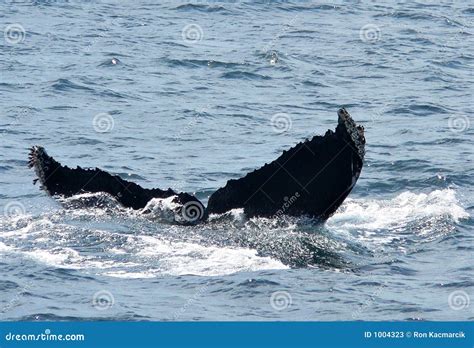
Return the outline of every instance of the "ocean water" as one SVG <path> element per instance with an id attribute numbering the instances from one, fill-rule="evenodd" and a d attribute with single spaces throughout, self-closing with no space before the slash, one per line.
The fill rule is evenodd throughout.
<path id="1" fill-rule="evenodd" d="M 470 1 L 368 1 L 334 2 L 238 1 L 220 2 L 86 1 L 6 1 L 0 4 L 0 130 L 0 320 L 473 320 L 474 272 L 474 196 L 473 135 L 474 7 Z M 29 146 L 41 145 L 62 164 L 100 167 L 147 187 L 171 188 L 194 193 L 203 201 L 230 178 L 237 178 L 277 157 L 283 149 L 336 126 L 338 107 L 345 106 L 357 122 L 365 126 L 367 140 L 365 166 L 356 187 L 338 211 L 322 226 L 304 218 L 247 219 L 239 209 L 211 219 L 208 224 L 191 227 L 176 226 L 157 215 L 144 215 L 119 207 L 113 200 L 101 195 L 81 195 L 57 201 L 32 184 L 34 173 L 26 167 Z"/>

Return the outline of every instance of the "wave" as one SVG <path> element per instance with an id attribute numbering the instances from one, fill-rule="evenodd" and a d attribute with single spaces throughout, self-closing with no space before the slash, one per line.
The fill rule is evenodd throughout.
<path id="1" fill-rule="evenodd" d="M 179 226 L 167 223 L 166 214 L 173 210 L 172 203 L 165 200 L 153 199 L 142 212 L 120 208 L 114 198 L 105 194 L 81 194 L 61 201 L 67 209 L 45 213 L 36 216 L 26 215 L 0 220 L 0 255 L 14 253 L 43 265 L 120 278 L 151 278 L 166 275 L 178 276 L 183 275 L 216 276 L 240 272 L 251 272 L 265 270 L 286 269 L 290 267 L 315 267 L 349 271 L 355 267 L 358 259 L 363 258 L 370 259 L 378 248 L 384 248 L 385 252 L 397 251 L 409 244 L 418 246 L 437 239 L 452 232 L 460 221 L 470 216 L 458 200 L 454 188 L 423 193 L 404 192 L 391 199 L 348 199 L 335 214 L 323 225 L 309 218 L 281 217 L 275 219 L 265 218 L 247 218 L 241 208 L 219 215 L 211 215 L 208 223 L 195 226 Z"/>
<path id="2" fill-rule="evenodd" d="M 455 190 L 451 189 L 445 189 L 443 190 L 436 190 L 427 194 L 423 193 L 417 194 L 409 191 L 401 193 L 393 199 L 385 200 L 367 199 L 357 200 L 349 198 L 341 208 L 332 218 L 328 220 L 328 225 L 353 228 L 353 227 L 370 229 L 374 230 L 381 229 L 388 229 L 406 226 L 406 224 L 419 218 L 430 217 L 439 217 L 444 216 L 449 218 L 458 223 L 460 219 L 468 218 L 469 214 L 461 205 L 456 196 Z"/>
<path id="3" fill-rule="evenodd" d="M 233 68 L 238 68 L 249 64 L 244 63 L 228 62 L 215 60 L 189 59 L 176 59 L 162 58 L 169 66 L 176 67 L 176 66 L 194 68 L 206 67 L 213 68 L 226 68 L 228 69 Z"/>
<path id="4" fill-rule="evenodd" d="M 221 77 L 227 79 L 235 79 L 254 80 L 269 80 L 272 78 L 268 76 L 255 73 L 237 70 L 236 71 L 232 71 L 228 72 L 222 74 Z"/>
<path id="5" fill-rule="evenodd" d="M 370 247 L 375 246 L 385 246 L 391 244 L 395 241 L 399 241 L 399 248 L 404 248 L 403 241 L 407 241 L 415 243 L 429 242 L 453 231 L 460 220 L 470 218 L 469 214 L 457 199 L 455 189 L 448 188 L 443 190 L 436 190 L 429 193 L 422 193 L 404 192 L 391 199 L 378 200 L 374 199 L 347 199 L 335 215 L 328 220 L 326 224 L 328 228 L 349 238 L 354 239 Z"/>
<path id="6" fill-rule="evenodd" d="M 59 241 L 55 235 L 61 226 L 55 226 L 49 230 L 37 230 L 33 232 L 32 226 L 28 226 L 28 230 L 22 230 L 29 234 L 29 238 L 35 238 L 35 246 L 18 245 L 14 247 L 7 246 L 0 241 L 0 254 L 15 253 L 46 266 L 61 269 L 81 270 L 83 272 L 119 278 L 152 278 L 165 275 L 178 276 L 182 275 L 215 276 L 230 274 L 245 271 L 254 271 L 274 269 L 284 269 L 289 267 L 276 260 L 269 257 L 258 256 L 256 251 L 244 248 L 209 246 L 204 246 L 197 243 L 173 241 L 159 236 L 123 236 L 105 231 L 90 231 L 82 235 L 88 238 L 95 234 L 100 241 L 101 247 L 99 253 L 91 253 L 87 251 L 88 247 L 83 245 L 74 248 L 66 246 Z M 69 242 L 73 238 L 70 233 L 77 233 L 81 235 L 77 229 L 70 229 L 69 233 L 62 233 L 62 238 Z M 25 233 L 20 233 L 25 238 Z M 42 242 L 50 241 L 44 244 Z"/>
<path id="7" fill-rule="evenodd" d="M 63 92 L 64 91 L 78 90 L 82 90 L 90 92 L 96 92 L 93 88 L 81 85 L 77 83 L 71 81 L 67 79 L 65 79 L 61 78 L 53 82 L 51 86 L 54 90 Z"/>
<path id="8" fill-rule="evenodd" d="M 139 252 L 138 255 L 145 258 L 158 259 L 164 266 L 161 271 L 165 274 L 176 275 L 190 275 L 213 276 L 230 274 L 242 271 L 253 271 L 275 269 L 284 269 L 289 268 L 279 261 L 271 258 L 258 256 L 256 250 L 240 248 L 209 246 L 203 246 L 195 243 L 181 242 L 171 242 L 154 237 L 147 236 L 141 238 L 145 245 Z"/>
<path id="9" fill-rule="evenodd" d="M 175 10 L 181 11 L 192 12 L 203 12 L 207 13 L 222 12 L 228 12 L 228 9 L 225 7 L 217 4 L 215 5 L 198 4 L 190 3 L 186 3 L 188 4 L 183 4 L 176 7 L 175 6 Z M 232 5 L 232 2 L 226 1 L 228 2 L 224 2 L 224 3 Z"/>

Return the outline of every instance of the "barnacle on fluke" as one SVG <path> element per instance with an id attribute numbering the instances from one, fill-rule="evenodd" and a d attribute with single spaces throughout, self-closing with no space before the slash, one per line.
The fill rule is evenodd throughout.
<path id="1" fill-rule="evenodd" d="M 210 196 L 207 208 L 195 197 L 187 193 L 178 193 L 171 189 L 147 189 L 97 168 L 85 169 L 80 167 L 72 168 L 62 165 L 47 154 L 43 147 L 37 146 L 31 148 L 29 158 L 29 166 L 34 168 L 43 189 L 51 195 L 60 195 L 68 197 L 76 194 L 90 192 L 105 192 L 115 197 L 123 206 L 142 210 L 152 198 L 171 198 L 175 208 L 176 223 L 191 224 L 207 220 L 209 214 L 224 213 L 235 208 L 243 208 L 247 216 L 307 215 L 322 220 L 326 219 L 337 210 L 354 186 L 362 169 L 365 152 L 365 140 L 363 127 L 357 125 L 343 107 L 338 112 L 338 124 L 335 131 L 328 130 L 324 136 L 315 136 L 310 140 L 300 143 L 288 150 L 275 160 L 237 180 L 230 180 Z"/>

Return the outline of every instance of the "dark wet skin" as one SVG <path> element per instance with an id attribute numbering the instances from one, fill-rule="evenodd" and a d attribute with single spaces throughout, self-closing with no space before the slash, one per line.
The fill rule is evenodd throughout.
<path id="1" fill-rule="evenodd" d="M 36 146 L 30 149 L 29 166 L 34 168 L 43 189 L 53 196 L 58 195 L 68 197 L 81 193 L 105 192 L 113 196 L 123 206 L 135 209 L 143 209 L 152 198 L 166 198 L 174 196 L 173 201 L 182 207 L 180 212 L 184 217 L 184 223 L 195 223 L 206 220 L 209 214 L 226 212 L 235 208 L 243 208 L 248 217 L 261 216 L 267 217 L 283 215 L 299 216 L 304 215 L 324 221 L 337 210 L 354 186 L 362 169 L 365 150 L 365 140 L 363 127 L 357 126 L 345 109 L 339 109 L 338 114 L 338 125 L 335 132 L 328 130 L 324 136 L 317 136 L 298 144 L 273 161 L 237 180 L 229 180 L 225 186 L 219 189 L 210 196 L 207 209 L 196 197 L 187 193 L 178 193 L 171 189 L 147 189 L 97 168 L 85 169 L 80 167 L 72 168 L 62 165 L 47 154 L 43 147 Z"/>

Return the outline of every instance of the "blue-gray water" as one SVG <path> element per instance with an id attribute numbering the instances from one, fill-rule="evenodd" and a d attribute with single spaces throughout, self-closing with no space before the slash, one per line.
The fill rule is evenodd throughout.
<path id="1" fill-rule="evenodd" d="M 381 5 L 370 0 L 345 3 L 302 2 L 166 3 L 119 1 L 103 2 L 9 1 L 0 4 L 0 91 L 0 188 L 0 315 L 0 320 L 408 320 L 473 320 L 473 252 L 474 170 L 473 166 L 474 6 L 468 1 L 391 1 Z M 321 227 L 303 219 L 246 219 L 238 210 L 200 227 L 177 226 L 105 203 L 95 208 L 80 205 L 81 197 L 70 198 L 65 208 L 32 184 L 34 173 L 27 169 L 28 146 L 39 144 L 65 165 L 97 166 L 149 187 L 173 188 L 194 193 L 203 199 L 227 181 L 276 158 L 283 149 L 337 125 L 337 108 L 343 105 L 366 128 L 366 164 L 354 190 L 338 212 Z M 312 265 L 289 269 L 288 262 Z M 271 124 L 275 114 L 287 123 Z"/>

